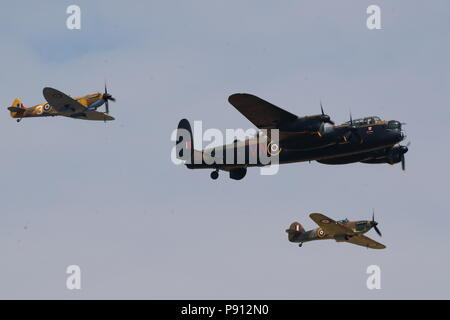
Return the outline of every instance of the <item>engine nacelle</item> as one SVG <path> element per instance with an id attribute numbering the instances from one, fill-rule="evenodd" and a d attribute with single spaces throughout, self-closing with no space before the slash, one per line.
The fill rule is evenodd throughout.
<path id="1" fill-rule="evenodd" d="M 393 164 L 401 162 L 402 155 L 403 153 L 401 149 L 399 148 L 391 148 L 387 153 L 386 162 L 390 164 Z"/>
<path id="2" fill-rule="evenodd" d="M 381 157 L 377 156 L 371 159 L 368 159 L 360 162 L 372 164 L 381 163 L 395 164 L 401 162 L 403 154 L 407 151 L 406 147 L 399 146 L 401 147 L 395 147 L 390 149 L 385 152 L 385 156 L 381 156 Z"/>
<path id="3" fill-rule="evenodd" d="M 244 178 L 247 172 L 247 168 L 235 168 L 237 169 L 232 169 L 229 173 L 231 179 L 238 180 L 240 180 Z"/>

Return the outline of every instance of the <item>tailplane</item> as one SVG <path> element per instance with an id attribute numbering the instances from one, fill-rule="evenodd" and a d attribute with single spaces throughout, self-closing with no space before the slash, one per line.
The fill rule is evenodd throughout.
<path id="1" fill-rule="evenodd" d="M 12 104 L 8 109 L 10 112 L 12 117 L 14 117 L 19 114 L 23 113 L 25 110 L 25 108 L 22 102 L 19 98 L 16 98 L 12 103 Z"/>
<path id="2" fill-rule="evenodd" d="M 300 234 L 305 233 L 305 230 L 302 225 L 298 222 L 293 222 L 288 229 L 284 230 L 288 233 L 288 237 L 289 241 L 294 241 L 296 236 Z"/>

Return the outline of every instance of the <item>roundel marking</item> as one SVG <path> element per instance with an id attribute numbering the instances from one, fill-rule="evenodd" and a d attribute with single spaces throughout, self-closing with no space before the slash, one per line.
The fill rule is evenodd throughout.
<path id="1" fill-rule="evenodd" d="M 321 238 L 323 238 L 325 235 L 325 233 L 322 228 L 318 228 L 316 232 L 318 237 Z"/>
<path id="2" fill-rule="evenodd" d="M 325 224 L 329 224 L 330 222 L 330 220 L 328 219 L 322 219 L 321 222 Z"/>
<path id="3" fill-rule="evenodd" d="M 281 149 L 278 144 L 271 142 L 270 142 L 267 147 L 268 153 L 272 156 L 277 156 L 281 151 Z"/>
<path id="4" fill-rule="evenodd" d="M 51 107 L 48 103 L 43 106 L 44 110 L 44 111 L 48 111 L 52 108 Z"/>

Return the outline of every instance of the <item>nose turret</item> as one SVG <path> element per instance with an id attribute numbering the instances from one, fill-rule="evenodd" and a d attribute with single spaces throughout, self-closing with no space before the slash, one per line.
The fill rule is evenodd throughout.
<path id="1" fill-rule="evenodd" d="M 402 123 L 396 120 L 389 120 L 387 126 L 387 131 L 391 133 L 390 136 L 396 141 L 394 142 L 399 142 L 405 139 L 406 138 L 406 134 L 402 131 Z"/>
<path id="2" fill-rule="evenodd" d="M 402 127 L 402 124 L 398 121 L 394 120 L 390 120 L 388 123 L 388 129 L 401 131 Z"/>

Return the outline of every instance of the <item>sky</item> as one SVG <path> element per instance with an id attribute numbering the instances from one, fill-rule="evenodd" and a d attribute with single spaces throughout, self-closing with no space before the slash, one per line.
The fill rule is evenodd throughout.
<path id="1" fill-rule="evenodd" d="M 322 1 L 187 1 L 76 1 L 16 1 L 3 4 L 0 13 L 0 34 L 3 49 L 0 70 L 1 193 L 0 199 L 0 299 L 448 299 L 450 255 L 449 250 L 448 157 L 447 138 L 449 117 L 450 2 L 446 1 Z M 356 164 L 329 167 L 315 162 L 283 165 L 277 175 L 264 176 L 254 167 L 242 181 L 231 180 L 224 171 L 216 181 L 209 179 L 210 170 L 190 170 L 172 163 L 170 156 L 174 143 L 170 138 L 180 118 L 203 121 L 203 128 L 252 128 L 252 124 L 227 102 L 228 95 L 239 92 L 252 93 L 300 116 L 319 113 L 321 100 L 326 112 L 338 123 L 348 120 L 350 110 L 354 118 L 374 115 L 407 123 L 404 128 L 411 144 L 406 155 L 406 173 L 399 166 Z M 6 109 L 17 96 L 27 107 L 43 102 L 42 89 L 48 85 L 73 96 L 102 91 L 105 82 L 117 102 L 110 105 L 113 123 L 82 121 L 67 118 L 25 119 L 18 125 Z M 379 238 L 373 230 L 366 234 L 387 246 L 386 250 L 373 250 L 329 240 L 305 243 L 302 248 L 288 241 L 285 229 L 294 221 L 300 221 L 307 230 L 315 227 L 308 213 L 320 212 L 336 219 L 371 219 L 372 208 L 384 237 Z M 66 8 L 73 3 L 81 7 L 81 30 L 66 29 Z M 382 30 L 368 30 L 366 8 L 373 3 L 380 6 Z M 67 266 L 78 265 L 81 269 L 81 290 L 67 290 Z M 377 264 L 381 270 L 381 290 L 368 290 L 366 268 Z"/>

